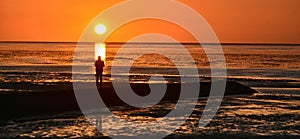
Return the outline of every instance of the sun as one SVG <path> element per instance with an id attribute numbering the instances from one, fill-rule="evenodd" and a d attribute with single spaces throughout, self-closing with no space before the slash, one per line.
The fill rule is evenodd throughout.
<path id="1" fill-rule="evenodd" d="M 96 33 L 100 35 L 105 33 L 106 32 L 106 28 L 103 24 L 99 24 L 95 26 L 95 29 L 94 29 Z"/>

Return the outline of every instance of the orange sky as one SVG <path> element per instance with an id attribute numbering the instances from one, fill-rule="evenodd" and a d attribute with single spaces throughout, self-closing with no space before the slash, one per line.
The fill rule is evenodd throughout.
<path id="1" fill-rule="evenodd" d="M 300 15 L 299 0 L 179 0 L 193 8 L 203 16 L 213 28 L 218 37 L 221 42 L 234 42 L 275 43 L 300 43 Z M 92 19 L 102 11 L 122 0 L 30 0 L 0 0 L 0 14 L 1 18 L 0 27 L 0 41 L 77 41 L 85 28 Z M 186 42 L 194 41 L 192 37 L 181 28 L 173 24 L 156 20 L 140 20 L 126 25 L 115 31 L 108 41 L 125 41 L 137 35 L 144 33 L 163 33 L 171 36 L 179 41 Z"/>

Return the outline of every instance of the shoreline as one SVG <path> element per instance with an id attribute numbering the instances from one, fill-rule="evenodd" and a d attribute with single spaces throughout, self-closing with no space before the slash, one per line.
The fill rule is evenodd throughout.
<path id="1" fill-rule="evenodd" d="M 230 42 L 212 43 L 208 42 L 204 43 L 194 42 L 180 42 L 181 44 L 186 45 L 214 45 L 218 44 L 223 45 L 279 45 L 296 46 L 300 46 L 300 44 L 298 43 L 274 43 L 266 42 L 268 43 L 262 42 L 253 42 L 255 43 L 247 42 Z M 56 42 L 54 41 L 0 41 L 0 43 L 62 43 L 75 44 L 79 43 L 88 44 L 92 44 L 96 42 L 81 42 L 63 41 Z M 167 42 L 165 43 L 147 42 L 129 42 L 131 43 L 125 42 L 103 42 L 109 45 L 122 45 L 126 43 L 129 44 L 179 44 L 177 43 L 171 43 Z"/>

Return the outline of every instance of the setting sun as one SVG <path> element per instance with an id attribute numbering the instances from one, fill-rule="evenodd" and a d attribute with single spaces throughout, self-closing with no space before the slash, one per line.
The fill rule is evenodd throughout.
<path id="1" fill-rule="evenodd" d="M 99 23 L 96 27 L 95 25 L 95 32 L 100 35 L 105 33 L 106 31 L 106 27 L 104 25 L 100 24 Z"/>

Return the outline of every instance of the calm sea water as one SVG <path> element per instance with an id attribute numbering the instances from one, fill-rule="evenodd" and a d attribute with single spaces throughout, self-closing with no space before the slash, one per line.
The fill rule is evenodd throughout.
<path id="1" fill-rule="evenodd" d="M 227 79 L 240 81 L 251 86 L 277 86 L 286 87 L 299 86 L 300 76 L 300 46 L 260 45 L 225 45 L 223 46 L 228 74 Z M 72 80 L 72 70 L 73 55 L 77 44 L 75 43 L 0 43 L 0 82 L 29 82 L 33 83 L 54 82 L 76 82 Z M 118 58 L 125 62 L 134 61 L 129 73 L 125 73 L 119 76 L 125 76 L 132 75 L 132 82 L 137 81 L 144 81 L 144 78 L 156 74 L 161 74 L 167 77 L 179 77 L 176 67 L 169 59 L 161 55 L 153 54 L 149 48 L 153 47 L 158 44 L 133 44 L 132 47 L 126 48 L 131 52 Z M 197 45 L 185 45 L 186 48 L 194 59 L 200 75 L 187 75 L 189 76 L 210 77 L 209 62 L 206 55 L 201 46 Z M 116 44 L 106 45 L 106 57 L 105 61 L 106 65 L 104 73 L 105 81 L 115 80 L 110 77 L 110 68 L 115 55 L 122 46 Z M 182 55 L 181 50 L 174 45 L 170 44 L 162 45 L 161 50 L 167 52 L 175 57 L 180 66 L 187 69 L 191 68 L 191 61 L 186 61 Z M 82 62 L 74 64 L 74 67 L 79 67 L 88 68 L 93 71 L 93 63 L 89 63 L 83 60 L 94 53 L 87 53 L 82 55 Z M 94 82 L 93 72 L 84 72 L 73 73 L 83 76 L 79 82 Z M 147 54 L 135 60 L 131 59 L 136 54 L 134 49 L 142 49 L 147 48 L 149 54 Z M 121 70 L 123 65 L 116 65 Z M 273 82 L 259 82 L 268 80 Z M 163 48 L 165 46 L 168 48 Z"/>
<path id="2" fill-rule="evenodd" d="M 200 100 L 195 108 L 195 112 L 184 125 L 174 132 L 170 133 L 175 135 L 186 135 L 186 138 L 199 137 L 225 138 L 230 137 L 238 138 L 242 137 L 255 138 L 259 136 L 288 137 L 292 138 L 300 135 L 300 46 L 268 45 L 224 45 L 223 49 L 225 56 L 227 68 L 227 79 L 241 83 L 259 91 L 260 92 L 253 95 L 239 96 L 228 96 L 224 97 L 222 104 L 217 114 L 207 127 L 201 129 L 194 125 L 199 119 L 199 115 L 206 103 L 206 99 Z M 26 82 L 43 84 L 44 83 L 77 82 L 94 82 L 93 73 L 84 71 L 73 73 L 81 76 L 82 80 L 72 80 L 72 61 L 76 43 L 0 43 L 0 83 L 7 82 L 21 83 Z M 100 137 L 102 136 L 93 125 L 89 123 L 85 117 L 77 115 L 73 113 L 69 114 L 53 115 L 46 119 L 37 117 L 29 121 L 13 122 L 0 126 L 0 137 L 62 137 L 66 138 L 77 137 Z M 163 56 L 155 54 L 151 54 L 145 55 L 135 60 L 129 73 L 119 74 L 120 79 L 116 78 L 110 78 L 110 68 L 115 55 L 122 45 L 107 45 L 106 50 L 106 63 L 104 80 L 108 82 L 112 80 L 119 80 L 125 76 L 130 76 L 130 82 L 146 82 L 151 75 L 158 74 L 162 74 L 171 82 L 176 82 L 179 76 L 175 66 L 169 59 Z M 149 120 L 157 120 L 153 114 L 167 111 L 173 104 L 164 103 L 156 108 L 139 111 L 125 111 L 113 110 L 115 114 L 130 118 L 127 120 L 139 121 L 142 126 L 147 125 Z M 200 75 L 186 75 L 189 76 L 198 76 L 203 80 L 209 79 L 210 75 L 209 63 L 203 49 L 198 45 L 185 45 L 186 48 L 194 59 Z M 176 57 L 181 66 L 187 69 L 191 68 L 191 64 L 184 59 L 181 52 L 176 47 L 169 44 L 167 52 Z M 93 72 L 93 65 L 84 59 L 94 54 L 87 52 L 82 57 L 82 61 L 73 66 L 84 68 L 89 68 Z M 128 125 L 119 125 L 111 129 L 108 135 L 121 134 L 127 135 Z M 130 50 L 128 54 L 118 57 L 125 63 L 133 59 L 137 45 L 125 49 Z M 108 123 L 113 121 L 104 118 L 102 126 L 106 126 L 111 127 Z M 141 44 L 137 47 L 146 48 L 151 48 L 154 44 Z M 161 130 L 148 125 L 149 132 L 156 132 Z M 123 65 L 117 65 L 120 69 L 124 68 Z M 140 131 L 138 128 L 136 132 L 143 132 L 146 130 Z M 160 126 L 168 126 L 163 123 Z"/>

